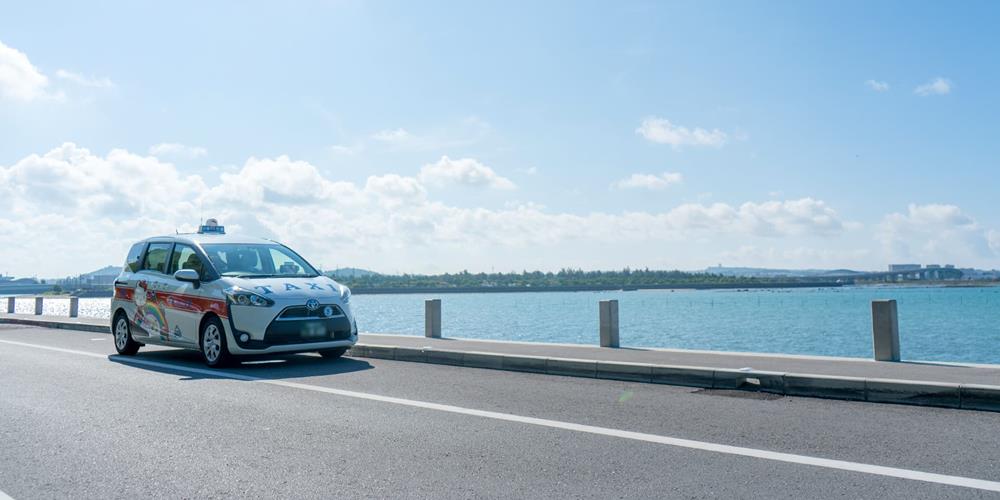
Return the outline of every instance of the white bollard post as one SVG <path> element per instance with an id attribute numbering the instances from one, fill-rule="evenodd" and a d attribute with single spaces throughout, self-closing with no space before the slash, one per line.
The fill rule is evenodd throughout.
<path id="1" fill-rule="evenodd" d="M 42 315 L 43 311 L 43 302 L 44 298 L 42 297 L 35 297 L 35 305 L 34 314 L 37 315 Z"/>
<path id="2" fill-rule="evenodd" d="M 78 317 L 79 309 L 79 297 L 70 297 L 69 308 L 69 315 L 72 319 Z"/>
<path id="3" fill-rule="evenodd" d="M 605 300 L 599 302 L 599 324 L 600 346 L 618 348 L 619 346 L 619 325 L 618 304 L 618 300 Z"/>
<path id="4" fill-rule="evenodd" d="M 15 312 L 15 297 L 7 297 L 7 313 L 12 314 L 16 313 Z"/>
<path id="5" fill-rule="evenodd" d="M 441 321 L 442 317 L 441 308 L 441 299 L 427 299 L 425 302 L 425 337 L 430 338 L 441 338 Z"/>
<path id="6" fill-rule="evenodd" d="M 896 300 L 873 300 L 872 305 L 873 348 L 875 361 L 900 361 L 900 352 L 897 305 Z"/>

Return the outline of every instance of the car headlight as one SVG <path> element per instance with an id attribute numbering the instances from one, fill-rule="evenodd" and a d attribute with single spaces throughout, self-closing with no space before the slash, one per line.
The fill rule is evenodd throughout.
<path id="1" fill-rule="evenodd" d="M 340 298 L 342 303 L 346 304 L 350 302 L 351 292 L 349 288 L 343 285 L 340 292 Z"/>
<path id="2" fill-rule="evenodd" d="M 274 301 L 256 293 L 237 287 L 234 287 L 223 290 L 229 303 L 237 305 L 246 306 L 269 307 L 274 305 Z"/>

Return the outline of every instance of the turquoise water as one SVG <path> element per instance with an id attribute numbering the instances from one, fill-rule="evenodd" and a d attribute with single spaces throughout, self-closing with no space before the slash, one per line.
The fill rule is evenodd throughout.
<path id="1" fill-rule="evenodd" d="M 901 354 L 904 359 L 988 363 L 1000 363 L 1000 287 L 966 288 L 908 287 L 846 287 L 842 288 L 690 291 L 574 292 L 417 295 L 355 295 L 352 301 L 361 331 L 423 335 L 423 301 L 427 298 L 442 298 L 442 333 L 447 337 L 588 344 L 598 343 L 598 300 L 618 299 L 619 303 L 621 346 L 650 347 L 861 357 L 872 358 L 870 302 L 874 299 L 897 299 L 899 313 Z"/>
<path id="2" fill-rule="evenodd" d="M 897 287 L 846 287 L 842 288 L 691 291 L 573 292 L 462 294 L 355 295 L 352 300 L 360 331 L 423 335 L 423 301 L 427 298 L 442 298 L 442 332 L 447 337 L 586 344 L 595 345 L 598 340 L 598 300 L 619 299 L 621 346 L 651 347 L 842 356 L 868 358 L 872 357 L 870 303 L 874 299 L 890 298 L 898 301 L 901 353 L 905 359 L 920 360 L 1000 363 L 1000 287 L 968 288 Z M 80 299 L 80 316 L 108 317 L 109 299 Z M 45 314 L 67 315 L 68 299 L 45 299 Z M 16 302 L 19 313 L 31 314 L 34 302 L 26 298 Z"/>

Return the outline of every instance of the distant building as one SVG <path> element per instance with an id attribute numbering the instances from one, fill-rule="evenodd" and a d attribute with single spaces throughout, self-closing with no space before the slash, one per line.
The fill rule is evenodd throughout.
<path id="1" fill-rule="evenodd" d="M 941 265 L 935 264 L 928 264 L 924 267 L 927 269 L 941 269 L 942 267 Z"/>
<path id="2" fill-rule="evenodd" d="M 15 279 L 8 277 L 0 283 L 0 295 L 11 295 L 32 294 L 43 293 L 52 289 L 52 285 L 39 280 L 35 278 L 21 278 Z"/>
<path id="3" fill-rule="evenodd" d="M 89 273 L 81 274 L 79 277 L 79 284 L 83 285 L 98 286 L 110 286 L 121 272 L 121 266 L 109 266 Z"/>
<path id="4" fill-rule="evenodd" d="M 889 272 L 901 272 L 916 271 L 921 269 L 921 264 L 889 264 Z"/>

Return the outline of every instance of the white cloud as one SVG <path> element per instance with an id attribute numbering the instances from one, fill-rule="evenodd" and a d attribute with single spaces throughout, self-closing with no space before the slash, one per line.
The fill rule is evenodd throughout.
<path id="1" fill-rule="evenodd" d="M 49 79 L 35 67 L 24 53 L 0 42 L 0 96 L 11 100 L 30 101 L 41 99 L 60 98 L 62 94 L 52 94 L 47 91 Z"/>
<path id="2" fill-rule="evenodd" d="M 788 248 L 779 248 L 772 246 L 742 245 L 735 250 L 727 250 L 720 253 L 719 258 L 729 266 L 770 267 L 786 269 L 803 268 L 852 268 L 860 261 L 870 258 L 871 251 L 865 248 L 845 249 L 819 248 L 804 246 L 795 246 Z"/>
<path id="3" fill-rule="evenodd" d="M 914 93 L 921 96 L 942 95 L 950 94 L 953 84 L 948 78 L 938 77 L 915 88 Z"/>
<path id="4" fill-rule="evenodd" d="M 446 126 L 414 132 L 400 127 L 381 130 L 369 135 L 364 142 L 372 142 L 395 150 L 414 151 L 438 151 L 475 144 L 487 138 L 492 132 L 492 128 L 490 124 L 476 117 L 472 116 Z"/>
<path id="5" fill-rule="evenodd" d="M 489 123 L 475 116 L 471 116 L 443 125 L 414 131 L 403 127 L 387 128 L 350 140 L 351 145 L 343 143 L 331 146 L 331 152 L 340 155 L 353 155 L 365 150 L 376 150 L 383 148 L 395 151 L 439 152 L 444 153 L 451 149 L 478 143 L 490 137 L 493 133 L 493 128 Z"/>
<path id="6" fill-rule="evenodd" d="M 422 167 L 419 176 L 420 181 L 427 184 L 441 186 L 449 184 L 454 184 L 477 187 L 488 187 L 498 189 L 513 189 L 517 186 L 508 179 L 499 175 L 491 168 L 472 158 L 465 158 L 453 160 L 446 156 L 442 156 L 440 160 L 433 164 L 428 164 Z"/>
<path id="7" fill-rule="evenodd" d="M 162 156 L 189 160 L 198 158 L 207 155 L 207 150 L 202 147 L 193 147 L 178 143 L 161 143 L 150 147 L 149 154 L 155 156 Z"/>
<path id="8" fill-rule="evenodd" d="M 951 263 L 961 265 L 995 255 L 1000 249 L 1000 238 L 995 230 L 986 230 L 972 217 L 962 211 L 958 206 L 949 204 L 910 204 L 906 213 L 892 213 L 884 216 L 875 237 L 882 243 L 885 256 L 891 260 L 900 261 L 914 261 L 926 263 Z"/>
<path id="9" fill-rule="evenodd" d="M 798 200 L 755 202 L 747 202 L 737 207 L 722 203 L 715 203 L 711 205 L 693 204 L 681 205 L 667 213 L 670 219 L 677 227 L 706 229 L 717 228 L 767 237 L 810 234 L 815 235 L 832 235 L 840 232 L 846 227 L 835 211 L 824 202 L 810 198 L 803 198 Z"/>
<path id="10" fill-rule="evenodd" d="M 396 144 L 398 144 L 413 140 L 414 136 L 406 130 L 402 128 L 395 129 L 389 129 L 380 131 L 373 134 L 372 138 L 378 141 Z"/>
<path id="11" fill-rule="evenodd" d="M 1000 231 L 994 230 L 989 230 L 986 235 L 989 248 L 996 254 L 1000 255 Z"/>
<path id="12" fill-rule="evenodd" d="M 393 208 L 403 205 L 422 202 L 426 199 L 427 193 L 424 187 L 417 179 L 396 174 L 388 174 L 380 176 L 370 176 L 365 183 L 364 192 L 375 195 L 383 205 Z"/>
<path id="13" fill-rule="evenodd" d="M 664 261 L 664 242 L 684 242 L 667 252 L 674 260 L 688 251 L 693 261 L 706 258 L 705 244 L 714 248 L 750 244 L 758 237 L 774 242 L 786 237 L 828 237 L 841 233 L 847 225 L 830 206 L 817 199 L 749 202 L 740 205 L 687 203 L 662 212 L 578 213 L 559 212 L 531 203 L 511 204 L 498 208 L 451 205 L 430 197 L 424 182 L 442 180 L 487 185 L 502 181 L 475 160 L 443 160 L 418 177 L 391 174 L 371 176 L 362 184 L 345 181 L 306 162 L 284 156 L 249 159 L 239 168 L 221 173 L 211 185 L 198 175 L 183 175 L 172 163 L 118 149 L 101 156 L 69 142 L 42 155 L 30 155 L 8 167 L 0 167 L 0 241 L 18 242 L 4 254 L 6 270 L 16 274 L 65 275 L 119 262 L 129 243 L 142 237 L 192 229 L 201 217 L 218 217 L 231 232 L 276 238 L 289 244 L 318 264 L 354 264 L 388 270 L 419 271 L 434 266 L 450 271 L 491 262 L 517 267 L 540 268 L 618 266 L 622 255 L 647 256 L 648 265 L 678 266 L 678 260 Z"/>
<path id="14" fill-rule="evenodd" d="M 616 182 L 612 186 L 621 189 L 637 189 L 662 190 L 672 185 L 682 182 L 683 178 L 682 174 L 678 173 L 665 172 L 661 174 L 645 174 L 637 173 Z"/>
<path id="15" fill-rule="evenodd" d="M 865 82 L 868 87 L 875 91 L 880 92 L 888 91 L 890 87 L 888 83 L 883 81 L 878 81 L 870 79 Z"/>
<path id="16" fill-rule="evenodd" d="M 669 120 L 656 117 L 650 117 L 643 120 L 642 124 L 634 131 L 651 142 L 671 145 L 675 150 L 685 146 L 699 146 L 722 147 L 729 139 L 726 133 L 718 129 L 709 130 L 697 127 L 692 129 L 682 126 L 672 124 Z"/>
<path id="17" fill-rule="evenodd" d="M 114 88 L 115 84 L 108 78 L 89 77 L 63 69 L 59 69 L 56 73 L 56 77 L 72 82 L 78 85 L 89 87 L 107 89 Z"/>
<path id="18" fill-rule="evenodd" d="M 349 146 L 340 144 L 330 146 L 330 151 L 335 154 L 340 155 L 345 155 L 352 156 L 358 153 L 364 149 L 362 144 L 357 144 L 353 146 Z"/>
<path id="19" fill-rule="evenodd" d="M 109 249 L 120 251 L 128 239 L 140 234 L 173 232 L 175 220 L 197 221 L 198 215 L 193 199 L 207 189 L 199 176 L 182 176 L 173 165 L 118 149 L 113 150 L 105 156 L 96 155 L 71 143 L 67 143 L 42 155 L 31 154 L 8 168 L 0 168 L 0 241 L 20 241 L 20 252 L 11 256 L 13 265 L 53 272 L 60 266 L 67 272 L 79 264 L 78 256 L 94 262 L 107 262 Z"/>

